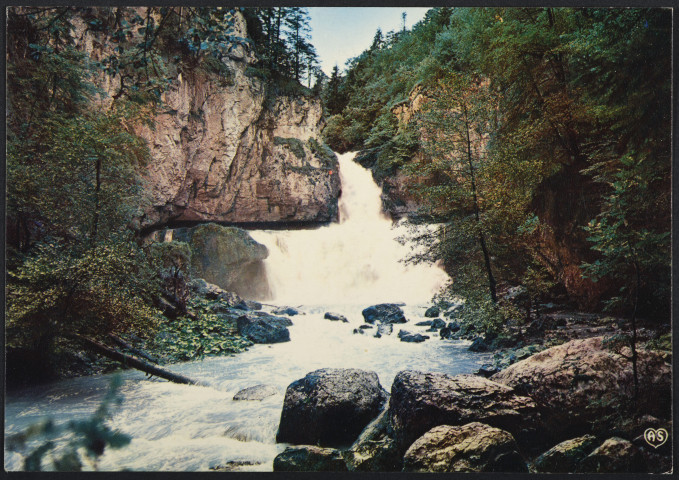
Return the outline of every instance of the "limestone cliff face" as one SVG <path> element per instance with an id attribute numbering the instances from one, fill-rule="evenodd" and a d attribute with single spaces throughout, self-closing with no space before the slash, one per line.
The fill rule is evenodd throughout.
<path id="1" fill-rule="evenodd" d="M 259 80 L 246 76 L 246 65 L 233 62 L 233 83 L 225 86 L 203 74 L 180 74 L 175 86 L 165 96 L 168 112 L 157 116 L 154 129 L 146 127 L 139 133 L 148 140 L 153 159 L 148 167 L 147 178 L 153 202 L 142 221 L 142 227 L 154 227 L 174 221 L 215 221 L 244 224 L 266 222 L 329 222 L 337 219 L 337 200 L 340 188 L 336 159 L 316 148 L 323 120 L 320 100 L 301 97 L 277 97 L 269 107 L 263 85 Z"/>
<path id="2" fill-rule="evenodd" d="M 306 96 L 278 96 L 267 94 L 265 82 L 250 73 L 256 60 L 247 46 L 238 46 L 223 60 L 222 75 L 196 69 L 177 73 L 175 80 L 163 96 L 163 103 L 151 126 L 138 126 L 138 133 L 147 140 L 152 156 L 145 174 L 146 188 L 150 196 L 150 204 L 140 221 L 141 228 L 152 230 L 171 223 L 212 221 L 245 225 L 265 222 L 298 223 L 330 222 L 337 219 L 340 184 L 335 155 L 322 144 L 320 131 L 324 123 L 320 99 Z M 106 48 L 82 24 L 79 40 L 81 48 L 95 58 Z M 247 37 L 245 19 L 237 13 L 236 36 Z M 109 79 L 102 79 L 103 87 L 111 97 L 120 85 Z"/>

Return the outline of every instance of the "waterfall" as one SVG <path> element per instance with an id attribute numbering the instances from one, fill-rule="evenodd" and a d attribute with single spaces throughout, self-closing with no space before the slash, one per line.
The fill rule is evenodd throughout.
<path id="1" fill-rule="evenodd" d="M 429 264 L 405 265 L 402 261 L 412 254 L 412 245 L 402 245 L 395 239 L 407 233 L 406 225 L 400 224 L 394 225 L 382 212 L 380 187 L 375 184 L 369 171 L 353 161 L 355 153 L 339 155 L 339 169 L 342 186 L 342 192 L 339 203 L 340 222 L 312 230 L 274 231 L 252 231 L 252 237 L 269 248 L 269 258 L 264 262 L 274 302 L 290 304 L 344 304 L 392 302 L 425 303 L 450 279 L 439 266 Z"/>

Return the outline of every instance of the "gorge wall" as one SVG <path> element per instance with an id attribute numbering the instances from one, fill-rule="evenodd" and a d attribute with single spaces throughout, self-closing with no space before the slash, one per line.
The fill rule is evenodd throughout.
<path id="1" fill-rule="evenodd" d="M 320 131 L 324 123 L 320 98 L 301 95 L 275 95 L 253 69 L 256 59 L 247 43 L 235 48 L 223 59 L 219 74 L 197 69 L 176 72 L 176 77 L 162 97 L 163 104 L 150 126 L 138 126 L 137 131 L 148 143 L 151 158 L 144 175 L 150 202 L 138 224 L 146 232 L 177 223 L 219 222 L 244 226 L 276 223 L 301 225 L 334 221 L 338 216 L 337 200 L 341 189 L 335 155 L 322 143 Z M 83 21 L 77 32 L 80 44 L 95 60 L 104 48 Z M 234 36 L 247 37 L 245 19 L 237 12 Z M 111 97 L 120 85 L 106 78 L 103 87 Z"/>

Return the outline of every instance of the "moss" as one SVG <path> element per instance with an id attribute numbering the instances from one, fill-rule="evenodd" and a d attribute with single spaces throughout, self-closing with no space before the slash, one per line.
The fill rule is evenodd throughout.
<path id="1" fill-rule="evenodd" d="M 279 146 L 287 146 L 297 158 L 306 161 L 306 153 L 302 141 L 296 138 L 292 138 L 274 137 L 274 145 Z"/>
<path id="2" fill-rule="evenodd" d="M 233 71 L 223 62 L 213 56 L 207 56 L 202 61 L 200 67 L 203 70 L 207 73 L 213 73 L 218 75 L 220 86 L 232 86 L 235 82 L 234 80 L 235 76 Z"/>
<path id="3" fill-rule="evenodd" d="M 338 164 L 337 158 L 335 154 L 328 145 L 312 137 L 310 137 L 307 142 L 309 149 L 320 161 L 324 168 L 336 168 Z"/>

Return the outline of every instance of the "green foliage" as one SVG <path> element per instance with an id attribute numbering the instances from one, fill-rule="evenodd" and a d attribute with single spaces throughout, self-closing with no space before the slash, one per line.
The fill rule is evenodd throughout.
<path id="1" fill-rule="evenodd" d="M 330 80 L 323 95 L 331 115 L 323 133 L 326 142 L 338 151 L 361 149 L 356 159 L 380 178 L 409 172 L 424 209 L 425 218 L 447 223 L 446 233 L 430 243 L 434 248 L 427 260 L 443 259 L 456 280 L 456 265 L 470 262 L 484 268 L 470 239 L 484 234 L 499 283 L 524 284 L 538 297 L 566 280 L 561 263 L 569 257 L 584 259 L 588 277 L 605 277 L 607 283 L 626 289 L 619 298 L 629 297 L 630 290 L 621 278 L 630 273 L 631 263 L 620 257 L 626 243 L 633 246 L 643 272 L 638 305 L 645 313 L 667 318 L 669 311 L 670 141 L 671 13 L 659 8 L 609 9 L 523 8 L 435 8 L 409 32 L 376 35 L 372 46 L 348 63 L 345 74 Z M 460 127 L 464 104 L 469 110 L 480 221 L 475 220 L 469 175 L 454 158 L 464 155 L 465 133 Z M 588 228 L 593 249 L 587 252 L 583 227 L 596 216 Z M 485 88 L 472 88 L 475 82 Z"/>
<path id="2" fill-rule="evenodd" d="M 307 142 L 307 144 L 312 154 L 316 156 L 321 162 L 325 168 L 336 168 L 338 160 L 335 154 L 326 144 L 321 141 L 317 140 L 316 138 L 310 137 Z"/>
<path id="3" fill-rule="evenodd" d="M 150 247 L 151 262 L 158 269 L 160 278 L 164 288 L 165 294 L 171 297 L 182 309 L 186 310 L 186 304 L 190 295 L 188 284 L 190 280 L 190 269 L 191 265 L 192 251 L 188 243 L 173 241 L 171 242 L 165 242 L 153 243 Z"/>
<path id="4" fill-rule="evenodd" d="M 605 197 L 601 213 L 584 228 L 589 235 L 588 239 L 592 244 L 592 249 L 602 254 L 598 260 L 583 265 L 584 273 L 595 281 L 604 276 L 619 281 L 620 285 L 619 292 L 607 301 L 608 309 L 637 308 L 637 299 L 642 289 L 649 287 L 653 289 L 656 297 L 669 301 L 670 258 L 670 232 L 650 229 L 645 217 L 647 210 L 646 202 L 652 195 L 652 190 L 662 178 L 662 173 L 656 170 L 641 159 L 629 156 L 621 159 L 622 168 L 610 175 L 598 178 L 610 186 L 610 194 Z"/>
<path id="5" fill-rule="evenodd" d="M 8 273 L 7 300 L 7 340 L 9 345 L 35 345 L 45 338 L 76 333 L 100 334 L 112 331 L 122 331 L 132 328 L 142 330 L 154 326 L 158 315 L 150 305 L 151 299 L 156 293 L 155 273 L 149 266 L 142 250 L 132 241 L 114 237 L 91 246 L 78 245 L 70 247 L 55 241 L 47 241 L 37 244 L 30 255 L 26 256 L 18 268 Z"/>
<path id="6" fill-rule="evenodd" d="M 302 141 L 296 138 L 290 138 L 274 137 L 274 145 L 279 146 L 284 146 L 288 148 L 297 158 L 303 161 L 306 161 L 306 153 Z"/>
<path id="7" fill-rule="evenodd" d="M 310 35 L 309 16 L 306 8 L 298 7 L 258 7 L 242 9 L 248 24 L 248 34 L 254 41 L 259 62 L 257 68 L 261 72 L 261 76 L 271 81 L 270 87 L 292 80 L 296 86 L 306 79 L 308 88 L 311 88 L 311 81 L 319 72 L 317 54 L 314 47 L 310 42 Z"/>
<path id="8" fill-rule="evenodd" d="M 45 469 L 55 471 L 82 471 L 84 464 L 88 464 L 96 470 L 98 458 L 104 454 L 106 448 L 118 449 L 126 446 L 132 441 L 130 436 L 109 427 L 106 422 L 111 417 L 113 408 L 121 404 L 122 398 L 117 392 L 121 384 L 120 376 L 114 376 L 108 392 L 97 409 L 89 418 L 82 420 L 72 420 L 59 426 L 50 418 L 29 426 L 25 431 L 8 437 L 6 446 L 8 450 L 24 453 L 29 446 L 33 448 L 25 454 L 24 471 L 41 471 Z M 66 433 L 70 437 L 65 447 L 57 440 Z M 44 464 L 49 459 L 50 463 Z"/>
<path id="9" fill-rule="evenodd" d="M 159 330 L 154 341 L 154 346 L 157 350 L 161 351 L 169 362 L 185 361 L 201 359 L 207 356 L 232 355 L 247 349 L 253 343 L 238 335 L 234 316 L 212 313 L 211 307 L 214 303 L 200 298 L 195 298 L 190 301 L 190 305 L 195 313 L 195 319 L 188 317 L 180 317 L 173 321 L 164 323 Z"/>

